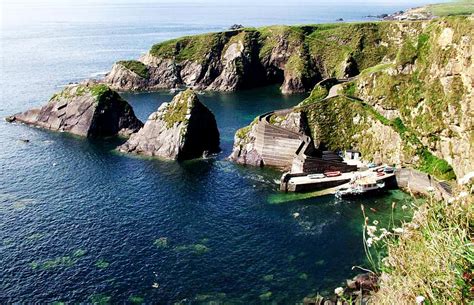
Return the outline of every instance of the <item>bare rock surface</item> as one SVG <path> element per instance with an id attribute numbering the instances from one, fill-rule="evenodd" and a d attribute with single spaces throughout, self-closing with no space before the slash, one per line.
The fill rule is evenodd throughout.
<path id="1" fill-rule="evenodd" d="M 165 103 L 160 106 L 157 111 L 151 114 L 148 119 L 143 128 L 131 136 L 129 140 L 117 149 L 122 152 L 138 154 L 157 157 L 174 160 L 183 160 L 197 158 L 209 153 L 215 153 L 219 151 L 219 134 L 215 118 L 211 111 L 200 102 L 196 94 L 190 88 L 174 97 L 170 103 Z"/>
<path id="2" fill-rule="evenodd" d="M 121 98 L 119 94 L 112 90 L 107 85 L 90 83 L 88 84 L 72 85 L 67 87 L 62 91 L 54 95 L 45 106 L 16 114 L 7 118 L 8 122 L 20 122 L 56 131 L 66 132 L 82 136 L 90 137 L 120 135 L 128 136 L 143 126 L 142 122 L 136 118 L 132 108 L 126 101 Z"/>

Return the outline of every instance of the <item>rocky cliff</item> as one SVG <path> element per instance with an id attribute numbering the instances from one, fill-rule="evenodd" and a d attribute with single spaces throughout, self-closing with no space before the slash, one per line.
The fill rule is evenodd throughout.
<path id="1" fill-rule="evenodd" d="M 82 84 L 68 86 L 62 91 L 54 95 L 46 105 L 38 109 L 33 109 L 12 116 L 6 119 L 11 122 L 16 121 L 52 130 L 66 132 L 82 136 L 92 137 L 118 135 L 128 136 L 144 125 L 135 116 L 133 110 L 129 104 L 121 98 L 119 94 L 102 84 Z"/>
<path id="2" fill-rule="evenodd" d="M 441 18 L 429 21 L 413 22 L 393 22 L 381 24 L 378 33 L 384 28 L 384 38 L 378 41 L 372 52 L 384 51 L 381 62 L 364 68 L 355 60 L 360 72 L 354 80 L 341 85 L 337 96 L 327 99 L 323 99 L 328 93 L 328 87 L 316 86 L 309 97 L 294 109 L 294 113 L 303 113 L 307 118 L 312 137 L 316 145 L 335 150 L 339 149 L 356 148 L 360 150 L 365 159 L 399 165 L 409 165 L 444 179 L 464 176 L 468 172 L 474 170 L 473 133 L 473 114 L 474 40 L 474 18 L 458 16 Z M 252 140 L 251 127 L 239 130 L 233 151 L 241 151 L 243 139 Z M 328 67 L 335 69 L 338 61 L 334 61 Z"/>
<path id="3" fill-rule="evenodd" d="M 425 152 L 416 154 L 421 160 L 413 160 L 429 170 L 430 165 L 426 157 L 428 150 L 436 157 L 447 161 L 453 168 L 457 176 L 461 177 L 474 169 L 474 151 L 472 146 L 474 137 L 473 121 L 474 115 L 474 17 L 448 17 L 429 22 L 424 22 L 419 30 L 403 30 L 407 33 L 395 59 L 385 64 L 373 67 L 365 71 L 351 84 L 351 94 L 365 101 L 394 124 L 402 134 L 410 134 L 409 142 L 419 150 L 424 146 Z M 393 34 L 393 40 L 401 40 L 400 35 Z"/>
<path id="4" fill-rule="evenodd" d="M 398 29 L 399 24 L 385 23 L 370 23 L 348 24 L 338 24 L 299 26 L 274 26 L 259 28 L 247 28 L 231 31 L 184 37 L 154 45 L 149 52 L 137 61 L 123 61 L 116 63 L 104 80 L 112 87 L 119 90 L 149 90 L 180 87 L 191 87 L 201 90 L 210 90 L 229 91 L 277 83 L 281 84 L 281 92 L 288 93 L 308 91 L 321 79 L 329 77 L 344 77 L 356 75 L 359 71 L 383 62 L 384 58 L 398 47 L 399 42 L 391 39 L 392 32 Z"/>
<path id="5" fill-rule="evenodd" d="M 174 97 L 170 103 L 165 103 L 160 106 L 157 111 L 151 114 L 148 119 L 143 128 L 136 133 L 132 135 L 128 141 L 118 148 L 120 152 L 139 154 L 158 157 L 175 160 L 182 160 L 191 159 L 203 156 L 203 154 L 214 153 L 219 151 L 219 134 L 215 118 L 211 111 L 202 104 L 195 93 L 190 88 Z"/>

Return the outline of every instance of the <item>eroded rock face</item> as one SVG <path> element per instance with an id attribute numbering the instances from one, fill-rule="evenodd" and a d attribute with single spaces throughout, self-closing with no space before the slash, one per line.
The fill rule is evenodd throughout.
<path id="1" fill-rule="evenodd" d="M 257 152 L 255 143 L 257 134 L 257 121 L 253 121 L 250 125 L 238 130 L 234 137 L 233 151 L 229 157 L 230 160 L 239 164 L 255 166 L 259 167 L 264 165 L 262 156 Z"/>
<path id="2" fill-rule="evenodd" d="M 118 148 L 119 152 L 132 153 L 175 160 L 183 160 L 197 158 L 209 153 L 215 153 L 219 151 L 219 134 L 215 118 L 211 111 L 200 102 L 197 96 L 192 90 L 188 89 L 174 97 L 170 103 L 165 103 L 160 106 L 157 111 L 151 114 L 142 129 L 131 136 L 129 140 Z"/>
<path id="3" fill-rule="evenodd" d="M 389 119 L 399 118 L 407 128 L 414 131 L 421 142 L 425 146 L 436 156 L 447 161 L 453 168 L 457 176 L 461 177 L 474 169 L 474 152 L 472 143 L 474 98 L 474 34 L 472 30 L 474 23 L 474 17 L 462 17 L 458 19 L 438 20 L 431 22 L 431 28 L 423 27 L 418 29 L 402 28 L 405 38 L 394 35 L 392 39 L 402 40 L 399 58 L 388 65 L 383 65 L 369 73 L 363 73 L 356 82 L 356 95 L 373 106 L 380 113 Z"/>
<path id="4" fill-rule="evenodd" d="M 120 135 L 127 136 L 136 131 L 143 126 L 143 123 L 137 119 L 133 111 L 132 107 L 115 92 L 105 85 L 101 84 L 82 84 L 69 86 L 59 93 L 53 96 L 45 106 L 37 109 L 32 109 L 22 113 L 18 113 L 6 119 L 11 122 L 16 121 L 56 131 L 66 132 L 82 136 L 89 137 Z"/>

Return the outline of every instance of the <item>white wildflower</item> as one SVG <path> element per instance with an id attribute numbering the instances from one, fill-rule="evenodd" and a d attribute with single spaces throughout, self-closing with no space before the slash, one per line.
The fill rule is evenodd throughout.
<path id="1" fill-rule="evenodd" d="M 384 238 L 390 234 L 390 232 L 389 232 L 384 228 L 382 228 L 380 229 L 381 233 L 379 237 L 379 239 L 380 239 Z"/>
<path id="2" fill-rule="evenodd" d="M 159 284 L 155 282 L 155 283 L 152 284 L 152 288 L 156 288 L 154 289 L 159 288 Z"/>
<path id="3" fill-rule="evenodd" d="M 339 296 L 343 295 L 344 289 L 341 287 L 337 287 L 334 291 L 335 294 Z"/>
<path id="4" fill-rule="evenodd" d="M 394 233 L 401 234 L 404 232 L 403 228 L 395 228 L 393 229 Z"/>
<path id="5" fill-rule="evenodd" d="M 371 247 L 373 243 L 373 239 L 372 238 L 368 238 L 366 241 L 367 246 L 370 247 Z"/>
<path id="6" fill-rule="evenodd" d="M 376 232 L 377 229 L 376 226 L 367 226 L 367 234 L 372 237 L 373 237 L 375 232 Z"/>
<path id="7" fill-rule="evenodd" d="M 300 213 L 296 212 L 294 214 L 293 212 L 293 217 L 296 218 L 300 216 Z"/>
<path id="8" fill-rule="evenodd" d="M 377 220 L 374 220 L 373 223 L 376 227 L 379 223 Z"/>
<path id="9" fill-rule="evenodd" d="M 402 208 L 402 210 L 406 210 L 408 207 L 405 205 L 403 205 Z"/>
<path id="10" fill-rule="evenodd" d="M 416 299 L 416 303 L 419 304 L 423 304 L 423 303 L 425 299 L 423 296 L 417 296 Z"/>

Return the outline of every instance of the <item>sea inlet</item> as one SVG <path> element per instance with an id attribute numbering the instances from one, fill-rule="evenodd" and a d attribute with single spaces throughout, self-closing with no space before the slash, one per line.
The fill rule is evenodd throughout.
<path id="1" fill-rule="evenodd" d="M 333 196 L 313 198 L 304 194 L 281 194 L 275 181 L 282 175 L 277 170 L 243 167 L 225 160 L 231 151 L 235 130 L 249 123 L 260 113 L 297 104 L 305 95 L 282 96 L 274 86 L 266 88 L 232 93 L 208 93 L 200 95 L 200 99 L 215 113 L 221 135 L 222 153 L 209 158 L 183 162 L 174 162 L 120 155 L 114 149 L 121 139 L 90 140 L 16 124 L 0 123 L 3 136 L 0 154 L 0 292 L 0 302 L 108 302 L 201 304 L 213 301 L 234 304 L 251 304 L 270 303 L 289 304 L 300 302 L 305 296 L 318 293 L 330 293 L 346 279 L 358 273 L 351 266 L 365 264 L 362 236 L 363 218 L 360 205 L 365 204 L 370 217 L 381 222 L 390 220 L 394 203 L 399 218 L 409 217 L 401 214 L 401 206 L 410 203 L 410 197 L 400 191 L 392 191 L 382 196 L 353 201 L 336 200 Z M 169 92 L 122 94 L 131 104 L 140 119 L 145 120 L 160 104 L 173 98 Z"/>

